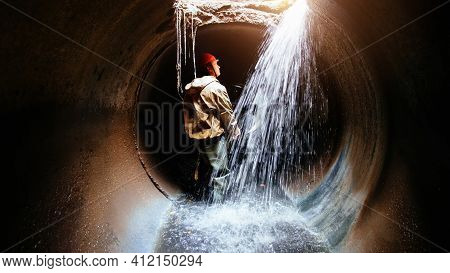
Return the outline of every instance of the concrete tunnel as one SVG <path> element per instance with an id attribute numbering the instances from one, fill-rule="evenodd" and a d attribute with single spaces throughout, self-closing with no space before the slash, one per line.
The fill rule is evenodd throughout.
<path id="1" fill-rule="evenodd" d="M 47 1 L 41 4 L 22 1 L 1 1 L 2 32 L 1 53 L 1 139 L 3 156 L 1 202 L 3 221 L 2 250 L 9 252 L 132 252 L 151 251 L 158 238 L 160 223 L 173 198 L 185 190 L 195 157 L 189 153 L 179 155 L 148 153 L 142 146 L 142 105 L 176 104 L 176 38 L 173 1 L 99 1 Z M 349 197 L 331 200 L 336 209 L 315 219 L 325 223 L 348 208 L 355 197 L 362 202 L 349 218 L 342 219 L 343 225 L 334 228 L 330 240 L 334 251 L 353 252 L 444 252 L 450 249 L 449 226 L 445 216 L 449 208 L 449 134 L 446 128 L 448 112 L 449 34 L 447 30 L 449 9 L 448 1 L 398 1 L 310 0 L 310 6 L 315 13 L 313 32 L 321 74 L 320 78 L 330 105 L 327 124 L 331 132 L 318 140 L 333 152 L 317 155 L 326 159 L 325 172 L 314 184 L 311 195 L 299 203 L 299 210 L 306 210 L 317 202 L 322 188 L 345 189 Z M 197 51 L 212 50 L 221 55 L 224 82 L 235 101 L 240 94 L 231 87 L 245 82 L 246 74 L 257 58 L 257 51 L 264 34 L 264 26 L 241 22 L 203 25 L 197 32 Z M 170 132 L 181 133 L 179 115 L 163 116 L 161 147 L 170 142 Z M 155 86 L 168 91 L 171 96 L 159 92 Z"/>

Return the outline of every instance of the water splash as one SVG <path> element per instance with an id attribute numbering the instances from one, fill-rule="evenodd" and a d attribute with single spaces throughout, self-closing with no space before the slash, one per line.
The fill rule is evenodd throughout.
<path id="1" fill-rule="evenodd" d="M 249 195 L 240 204 L 214 205 L 210 206 L 200 203 L 179 202 L 175 204 L 169 212 L 158 243 L 154 251 L 167 253 L 178 252 L 211 252 L 215 253 L 224 252 L 228 253 L 233 252 L 243 253 L 258 252 L 276 252 L 287 253 L 310 252 L 326 252 L 330 251 L 325 239 L 308 227 L 295 209 L 284 204 L 275 202 L 269 207 L 263 206 Z"/>

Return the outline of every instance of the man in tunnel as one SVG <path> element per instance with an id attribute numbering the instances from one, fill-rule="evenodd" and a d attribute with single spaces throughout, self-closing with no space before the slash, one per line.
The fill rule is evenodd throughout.
<path id="1" fill-rule="evenodd" d="M 218 64 L 218 59 L 210 53 L 203 53 L 201 57 L 199 65 L 201 77 L 195 79 L 185 87 L 186 91 L 184 97 L 184 122 L 185 130 L 188 136 L 196 141 L 199 155 L 199 161 L 195 173 L 195 179 L 200 185 L 200 190 L 202 197 L 214 202 L 219 202 L 223 200 L 227 179 L 229 175 L 226 137 L 227 134 L 234 139 L 239 136 L 240 132 L 235 119 L 231 103 L 226 89 L 217 79 L 220 75 L 220 67 Z"/>

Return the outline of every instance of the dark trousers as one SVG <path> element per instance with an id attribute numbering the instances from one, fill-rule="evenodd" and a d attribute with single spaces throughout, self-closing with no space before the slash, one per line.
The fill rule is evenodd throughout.
<path id="1" fill-rule="evenodd" d="M 228 161 L 228 153 L 226 140 L 223 135 L 218 137 L 199 141 L 198 150 L 200 159 L 200 163 L 197 170 L 201 173 L 200 177 L 201 177 L 200 181 L 208 186 L 208 197 L 212 199 L 213 202 L 219 202 L 223 201 L 225 190 L 226 190 L 227 182 L 230 172 L 227 165 Z"/>

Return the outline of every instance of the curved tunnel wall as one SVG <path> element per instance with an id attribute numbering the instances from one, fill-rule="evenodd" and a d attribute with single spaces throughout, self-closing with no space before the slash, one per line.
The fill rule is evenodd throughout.
<path id="1" fill-rule="evenodd" d="M 1 94 L 2 140 L 4 155 L 8 162 L 1 166 L 5 175 L 2 193 L 2 208 L 8 223 L 2 245 L 6 248 L 35 231 L 67 216 L 39 234 L 14 247 L 9 251 L 112 251 L 145 249 L 146 244 L 151 244 L 151 234 L 157 227 L 155 223 L 166 202 L 162 196 L 149 182 L 136 155 L 134 144 L 133 118 L 136 94 L 140 81 L 120 69 L 117 65 L 143 78 L 148 70 L 148 64 L 175 40 L 171 4 L 167 1 L 116 1 L 113 6 L 102 2 L 48 2 L 40 5 L 15 0 L 14 5 L 114 63 L 110 63 L 6 6 L 0 8 L 4 20 L 1 25 L 4 35 L 1 45 L 2 58 L 1 75 L 3 85 Z M 438 11 L 359 54 L 367 65 L 376 94 L 387 103 L 382 113 L 386 119 L 386 145 L 379 176 L 365 175 L 376 180 L 370 187 L 365 204 L 342 250 L 359 251 L 443 251 L 439 246 L 449 249 L 448 226 L 441 221 L 448 205 L 445 201 L 448 193 L 448 136 L 444 130 L 448 84 L 445 80 L 448 69 L 448 46 L 443 35 L 435 35 L 428 30 L 444 24 L 448 6 Z M 318 1 L 315 6 L 346 33 L 355 48 L 361 48 L 436 6 L 443 1 L 395 1 Z M 404 226 L 427 239 L 407 231 L 398 225 Z M 58 238 L 65 238 L 66 243 L 58 243 Z M 153 215 L 152 219 L 138 215 Z"/>
<path id="2" fill-rule="evenodd" d="M 316 156 L 306 159 L 302 180 L 291 185 L 291 198 L 297 202 L 304 216 L 326 237 L 333 248 L 338 250 L 353 222 L 358 215 L 368 193 L 377 181 L 383 161 L 385 132 L 381 98 L 377 95 L 372 78 L 362 58 L 358 56 L 340 65 L 339 71 L 323 72 L 338 60 L 350 55 L 356 50 L 344 32 L 322 17 L 313 15 L 312 24 L 313 25 L 311 42 L 315 43 L 315 56 L 321 60 L 317 73 L 325 74 L 320 84 L 324 90 L 314 103 L 320 105 L 325 103 L 329 118 L 335 122 L 322 121 L 327 124 L 318 135 L 315 146 L 325 144 L 324 153 L 315 147 Z M 170 96 L 162 96 L 153 88 L 144 85 L 139 94 L 138 103 L 138 139 L 144 165 L 148 169 L 157 162 L 168 160 L 165 168 L 161 168 L 162 177 L 152 181 L 161 192 L 173 199 L 177 198 L 172 187 L 179 187 L 182 191 L 189 190 L 189 184 L 197 183 L 191 180 L 197 158 L 193 144 L 179 139 L 187 139 L 183 132 L 183 124 L 181 120 L 181 105 L 177 105 L 176 78 L 173 68 L 176 64 L 176 50 L 173 45 L 153 63 L 146 80 L 169 92 Z M 202 52 L 212 52 L 221 59 L 222 75 L 221 82 L 230 88 L 233 84 L 245 82 L 246 76 L 256 61 L 256 53 L 265 33 L 257 26 L 227 23 L 200 27 L 197 36 L 197 55 Z M 184 72 L 187 76 L 183 81 L 183 86 L 191 80 L 194 74 L 192 69 Z M 232 98 L 237 99 L 238 95 L 233 89 L 229 88 Z M 237 42 L 243 40 L 250 41 L 246 43 Z"/>

